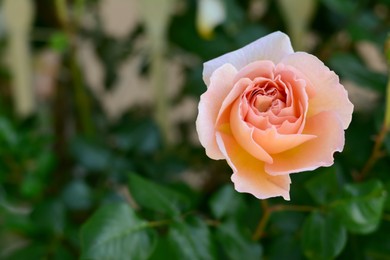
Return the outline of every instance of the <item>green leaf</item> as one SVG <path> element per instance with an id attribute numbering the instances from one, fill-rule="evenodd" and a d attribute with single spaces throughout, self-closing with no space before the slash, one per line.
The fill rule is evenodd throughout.
<path id="1" fill-rule="evenodd" d="M 18 136 L 17 138 L 16 132 L 14 128 L 10 122 L 5 118 L 1 117 L 0 120 L 0 144 L 1 142 L 3 146 L 4 144 L 4 143 L 10 146 L 11 146 L 15 145 L 18 141 Z"/>
<path id="2" fill-rule="evenodd" d="M 62 198 L 66 206 L 71 209 L 75 210 L 79 210 L 88 209 L 90 206 L 92 202 L 92 198 L 91 190 L 86 183 L 82 180 L 75 180 L 71 182 L 64 188 L 64 189 L 62 193 Z"/>
<path id="3" fill-rule="evenodd" d="M 341 224 L 337 218 L 332 215 L 328 214 L 325 215 L 318 212 L 312 212 L 307 218 L 303 226 L 302 235 L 302 247 L 305 255 L 308 259 L 323 260 L 329 259 L 333 259 L 340 254 L 346 243 L 347 238 L 347 234 L 345 228 Z"/>
<path id="4" fill-rule="evenodd" d="M 1 251 L 0 254 L 1 259 L 6 260 L 13 260 L 34 259 L 44 259 L 45 257 L 45 246 L 41 243 L 33 243 L 21 248 L 14 251 L 9 255 L 3 258 L 2 259 Z"/>
<path id="5" fill-rule="evenodd" d="M 351 14 L 355 12 L 357 10 L 358 6 L 358 2 L 357 2 L 353 0 L 322 0 L 320 1 L 330 9 L 341 14 Z"/>
<path id="6" fill-rule="evenodd" d="M 390 236 L 389 238 L 390 222 L 388 221 L 383 221 L 381 224 L 380 228 L 374 233 L 367 236 L 366 235 L 367 238 L 364 243 L 364 250 L 366 255 L 366 259 L 376 259 L 380 260 L 381 259 L 385 260 L 386 259 L 390 259 Z"/>
<path id="7" fill-rule="evenodd" d="M 331 201 L 339 192 L 339 184 L 337 180 L 336 171 L 335 166 L 330 168 L 321 168 L 312 173 L 313 177 L 305 183 L 305 187 L 309 193 L 316 203 L 322 205 Z"/>
<path id="8" fill-rule="evenodd" d="M 165 213 L 171 215 L 178 215 L 183 210 L 188 208 L 190 204 L 189 199 L 182 194 L 166 187 L 150 181 L 135 174 L 131 174 L 129 177 L 129 186 L 130 192 L 140 206 L 157 212 Z"/>
<path id="9" fill-rule="evenodd" d="M 376 180 L 372 180 L 364 183 L 346 185 L 344 188 L 344 193 L 341 199 L 334 201 L 330 206 L 331 210 L 335 213 L 350 232 L 362 234 L 366 234 L 372 232 L 377 228 L 380 221 L 386 198 L 386 193 L 381 182 Z"/>
<path id="10" fill-rule="evenodd" d="M 66 218 L 65 212 L 65 208 L 62 202 L 58 200 L 49 200 L 41 203 L 36 206 L 34 210 L 31 214 L 31 219 L 34 223 L 36 228 L 42 231 L 52 232 L 55 234 L 63 234 L 65 228 Z"/>
<path id="11" fill-rule="evenodd" d="M 126 204 L 122 203 L 106 205 L 101 208 L 82 226 L 81 233 L 82 259 L 148 259 L 154 249 L 156 241 L 156 235 L 147 222 L 138 218 L 132 208 Z"/>
<path id="12" fill-rule="evenodd" d="M 153 120 L 147 119 L 142 120 L 134 120 L 130 123 L 124 124 L 118 129 L 114 133 L 113 140 L 118 148 L 122 150 L 127 151 L 133 150 L 139 154 L 150 154 L 156 151 L 161 145 L 161 134 L 156 124 Z"/>
<path id="13" fill-rule="evenodd" d="M 267 256 L 269 260 L 278 260 L 282 259 L 295 260 L 300 260 L 304 259 L 303 253 L 300 247 L 300 241 L 296 234 L 297 233 L 281 233 L 274 237 L 267 246 Z"/>
<path id="14" fill-rule="evenodd" d="M 91 142 L 93 141 L 81 138 L 75 138 L 71 143 L 70 147 L 70 151 L 76 161 L 89 170 L 94 171 L 100 171 L 104 170 L 108 167 L 110 162 L 111 152 L 104 147 L 100 145 L 96 142 Z"/>
<path id="15" fill-rule="evenodd" d="M 214 254 L 214 246 L 212 243 L 209 230 L 206 224 L 199 218 L 194 217 L 190 217 L 184 221 L 177 221 L 172 224 L 169 231 L 168 237 L 174 249 L 178 259 L 194 260 L 203 259 L 201 260 L 215 259 Z"/>
<path id="16" fill-rule="evenodd" d="M 216 236 L 217 240 L 227 256 L 231 259 L 261 259 L 262 252 L 262 248 L 260 244 L 255 242 L 250 239 L 249 235 L 245 235 L 239 228 L 237 222 L 229 221 L 218 226 L 216 232 Z"/>
<path id="17" fill-rule="evenodd" d="M 210 205 L 211 211 L 215 217 L 219 219 L 225 217 L 237 214 L 238 212 L 242 210 L 245 203 L 242 194 L 238 193 L 233 189 L 232 185 L 228 184 L 230 185 L 226 185 L 214 194 L 210 200 Z"/>
<path id="18" fill-rule="evenodd" d="M 175 253 L 170 242 L 167 238 L 166 236 L 160 236 L 155 249 L 149 260 L 160 260 L 175 259 Z"/>

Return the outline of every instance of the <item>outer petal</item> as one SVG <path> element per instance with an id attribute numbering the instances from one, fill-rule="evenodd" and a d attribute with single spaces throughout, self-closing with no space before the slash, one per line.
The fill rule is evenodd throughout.
<path id="1" fill-rule="evenodd" d="M 225 155 L 230 166 L 234 172 L 231 178 L 235 185 L 235 189 L 240 192 L 244 192 L 249 193 L 260 199 L 264 199 L 272 197 L 282 196 L 286 200 L 290 200 L 289 191 L 291 181 L 289 175 L 272 176 L 267 174 L 264 170 L 264 163 L 258 160 L 243 150 L 229 133 L 217 133 L 217 141 L 222 151 Z"/>
<path id="2" fill-rule="evenodd" d="M 223 155 L 220 151 L 216 142 L 215 135 L 215 125 L 224 100 L 231 90 L 233 86 L 233 80 L 237 72 L 233 66 L 229 64 L 226 64 L 217 69 L 211 77 L 210 84 L 206 92 L 201 96 L 198 108 L 199 112 L 196 122 L 196 127 L 201 144 L 206 150 L 206 154 L 213 159 L 224 159 Z"/>
<path id="3" fill-rule="evenodd" d="M 204 82 L 208 85 L 210 81 L 211 76 L 215 70 L 224 64 L 229 63 L 233 65 L 237 70 L 239 70 L 248 64 L 254 61 L 259 60 L 269 60 L 274 62 L 275 64 L 281 61 L 283 57 L 294 52 L 292 48 L 291 43 L 289 37 L 285 34 L 281 32 L 275 32 L 261 38 L 254 42 L 247 45 L 242 48 L 235 51 L 231 52 L 209 61 L 204 64 L 203 77 Z"/>
<path id="4" fill-rule="evenodd" d="M 316 135 L 317 137 L 300 145 L 295 148 L 282 153 L 273 155 L 273 163 L 264 165 L 266 172 L 272 175 L 280 175 L 312 170 L 322 166 L 331 166 L 334 160 L 333 156 L 334 152 L 338 151 L 341 152 L 344 146 L 344 132 L 342 123 L 337 115 L 333 112 L 322 112 L 312 117 L 307 119 L 305 128 L 303 132 L 305 134 L 309 134 Z"/>
<path id="5" fill-rule="evenodd" d="M 339 83 L 339 79 L 337 75 L 327 67 L 315 56 L 302 52 L 298 52 L 287 56 L 281 61 L 281 63 L 293 66 L 309 81 L 312 89 L 309 88 L 309 92 L 313 91 L 314 95 L 309 98 L 309 110 L 307 116 L 308 117 L 315 115 L 323 111 L 333 111 L 338 114 L 342 122 L 343 128 L 346 129 L 351 122 L 353 109 L 353 104 L 349 101 L 347 92 L 343 86 Z"/>

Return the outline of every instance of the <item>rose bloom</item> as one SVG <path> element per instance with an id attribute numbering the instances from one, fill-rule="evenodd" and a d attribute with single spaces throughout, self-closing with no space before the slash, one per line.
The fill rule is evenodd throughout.
<path id="1" fill-rule="evenodd" d="M 250 193 L 260 199 L 279 196 L 289 201 L 290 177 L 291 173 L 313 170 L 322 166 L 331 166 L 334 161 L 333 155 L 335 151 L 342 152 L 344 145 L 344 131 L 351 122 L 353 107 L 344 88 L 339 82 L 338 76 L 314 56 L 304 52 L 294 52 L 288 36 L 280 32 L 274 32 L 240 49 L 204 63 L 203 79 L 207 86 L 207 91 L 201 96 L 196 126 L 201 144 L 205 147 L 206 153 L 211 159 L 226 159 L 234 172 L 231 177 L 237 191 Z"/>

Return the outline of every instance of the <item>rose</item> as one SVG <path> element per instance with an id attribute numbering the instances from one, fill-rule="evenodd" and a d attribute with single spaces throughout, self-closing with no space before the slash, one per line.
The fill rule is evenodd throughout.
<path id="1" fill-rule="evenodd" d="M 315 169 L 321 166 L 331 166 L 334 161 L 333 155 L 335 151 L 342 152 L 344 145 L 344 131 L 350 123 L 354 106 L 348 99 L 347 92 L 339 82 L 338 76 L 314 56 L 303 52 L 294 52 L 288 36 L 280 32 L 274 32 L 240 49 L 204 63 L 203 79 L 209 89 L 201 96 L 196 126 L 201 144 L 205 147 L 206 153 L 211 159 L 226 159 L 233 171 L 232 180 L 237 191 L 250 193 L 261 199 L 280 196 L 289 201 L 290 174 Z"/>

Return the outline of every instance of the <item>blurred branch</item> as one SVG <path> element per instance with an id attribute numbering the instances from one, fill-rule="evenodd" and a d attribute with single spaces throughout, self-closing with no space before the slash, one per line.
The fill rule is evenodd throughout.
<path id="1" fill-rule="evenodd" d="M 84 85 L 81 71 L 77 61 L 76 52 L 76 33 L 77 24 L 82 13 L 84 1 L 77 1 L 78 5 L 78 12 L 76 12 L 77 16 L 71 19 L 69 14 L 66 0 L 56 0 L 55 3 L 58 16 L 66 34 L 70 42 L 70 64 L 69 64 L 71 72 L 72 78 L 72 83 L 74 90 L 74 96 L 76 104 L 76 111 L 79 117 L 80 127 L 81 125 L 82 132 L 88 136 L 93 136 L 95 131 L 94 126 L 92 120 L 91 103 L 88 94 Z M 72 24 L 71 21 L 75 21 Z"/>
<path id="2" fill-rule="evenodd" d="M 389 131 L 390 127 L 390 36 L 388 36 L 384 46 L 384 52 L 388 67 L 388 79 L 386 89 L 386 101 L 384 121 L 381 130 L 375 139 L 374 147 L 370 156 L 360 173 L 354 176 L 355 181 L 362 181 L 367 178 L 371 170 L 377 161 L 378 159 L 382 158 L 386 153 L 381 149 L 384 141 L 385 141 L 386 136 Z"/>

